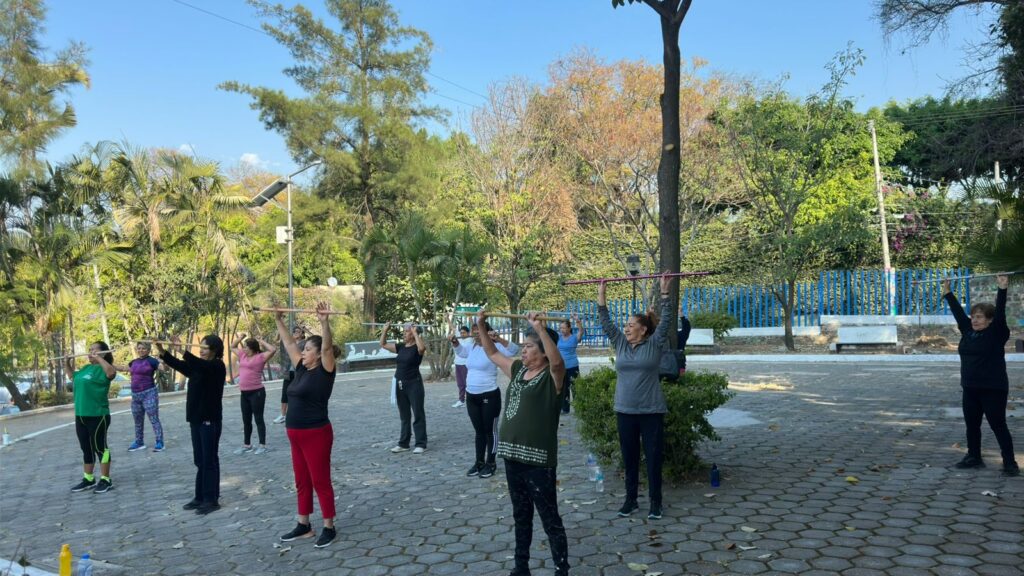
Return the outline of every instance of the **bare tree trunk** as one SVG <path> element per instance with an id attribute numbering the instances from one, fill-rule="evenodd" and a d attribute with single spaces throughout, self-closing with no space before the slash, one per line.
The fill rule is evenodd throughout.
<path id="1" fill-rule="evenodd" d="M 792 315 L 795 305 L 795 279 L 788 279 L 786 283 L 787 292 L 785 298 L 783 306 L 784 312 L 784 321 L 785 331 L 784 340 L 787 350 L 791 351 L 795 351 L 795 341 L 793 333 Z"/>
<path id="2" fill-rule="evenodd" d="M 29 410 L 31 407 L 25 398 L 20 392 L 16 384 L 6 372 L 0 369 L 0 381 L 9 392 L 14 403 L 20 410 L 25 411 Z"/>

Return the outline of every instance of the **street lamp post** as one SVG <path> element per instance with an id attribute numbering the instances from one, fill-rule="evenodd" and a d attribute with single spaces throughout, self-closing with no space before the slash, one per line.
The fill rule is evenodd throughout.
<path id="1" fill-rule="evenodd" d="M 284 241 L 287 245 L 288 269 L 288 308 L 294 308 L 293 250 L 292 194 L 290 188 L 293 177 L 313 167 L 321 165 L 322 161 L 318 160 L 286 176 L 283 180 L 279 179 L 264 188 L 257 196 L 252 199 L 252 206 L 258 207 L 272 201 L 274 197 L 284 189 L 287 194 L 286 212 L 287 216 L 287 225 L 284 232 Z M 295 325 L 295 315 L 292 311 L 289 315 L 289 330 L 293 332 Z M 273 204 L 280 206 L 277 202 Z"/>
<path id="2" fill-rule="evenodd" d="M 633 277 L 637 276 L 640 271 L 640 257 L 634 253 L 626 257 L 626 266 L 628 274 Z M 631 313 L 636 313 L 636 279 L 632 278 L 632 286 Z"/>

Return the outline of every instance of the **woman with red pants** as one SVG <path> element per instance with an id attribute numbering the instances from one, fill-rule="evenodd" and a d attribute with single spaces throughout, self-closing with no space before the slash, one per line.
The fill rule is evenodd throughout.
<path id="1" fill-rule="evenodd" d="M 335 511 L 334 494 L 330 473 L 333 429 L 328 417 L 328 404 L 335 380 L 336 358 L 341 352 L 333 343 L 327 304 L 322 302 L 317 304 L 317 314 L 321 327 L 322 336 L 310 336 L 305 342 L 303 349 L 299 349 L 290 331 L 284 326 L 283 313 L 276 313 L 276 324 L 285 348 L 295 367 L 295 376 L 288 389 L 288 407 L 285 423 L 290 444 L 297 491 L 298 507 L 298 522 L 295 528 L 279 538 L 286 542 L 314 536 L 309 517 L 313 510 L 313 490 L 317 495 L 325 525 L 314 547 L 321 548 L 331 545 L 336 536 L 334 525 Z"/>

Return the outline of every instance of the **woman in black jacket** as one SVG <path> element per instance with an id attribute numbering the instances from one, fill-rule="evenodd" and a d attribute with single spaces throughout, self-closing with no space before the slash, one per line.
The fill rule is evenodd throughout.
<path id="1" fill-rule="evenodd" d="M 165 351 L 160 343 L 156 343 L 158 355 L 166 365 L 187 377 L 186 420 L 190 425 L 194 464 L 197 468 L 194 498 L 182 507 L 186 510 L 195 510 L 197 514 L 204 515 L 219 509 L 219 485 L 220 475 L 218 449 L 222 426 L 222 402 L 226 373 L 226 368 L 223 359 L 224 343 L 217 335 L 207 335 L 200 343 L 198 357 L 186 351 L 180 359 Z"/>
<path id="2" fill-rule="evenodd" d="M 960 469 L 985 467 L 981 455 L 981 417 L 987 419 L 1000 447 L 1003 463 L 1002 473 L 1006 476 L 1019 476 L 1019 467 L 1015 460 L 1011 436 L 1006 421 L 1006 412 L 1009 388 L 1004 349 L 1010 335 L 1005 313 L 1009 276 L 999 275 L 997 279 L 997 293 L 996 304 L 984 303 L 973 304 L 969 318 L 952 292 L 949 279 L 942 282 L 942 292 L 955 318 L 962 336 L 958 347 L 961 363 L 962 404 L 967 436 L 967 455 L 954 466 Z"/>

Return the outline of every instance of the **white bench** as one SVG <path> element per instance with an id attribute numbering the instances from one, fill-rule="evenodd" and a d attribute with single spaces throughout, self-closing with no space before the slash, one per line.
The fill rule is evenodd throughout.
<path id="1" fill-rule="evenodd" d="M 345 349 L 346 355 L 342 367 L 342 372 L 347 372 L 356 367 L 363 368 L 386 366 L 393 364 L 397 355 L 381 347 L 379 341 L 368 341 L 366 342 L 349 342 L 345 344 Z"/>
<path id="2" fill-rule="evenodd" d="M 897 325 L 884 325 L 882 326 L 839 326 L 837 340 L 833 345 L 836 352 L 840 352 L 842 347 L 850 345 L 857 346 L 898 346 Z"/>
<path id="3" fill-rule="evenodd" d="M 714 335 L 714 331 L 710 329 L 693 328 L 691 331 L 687 340 L 687 347 L 694 346 L 698 347 L 702 346 L 715 347 Z"/>

